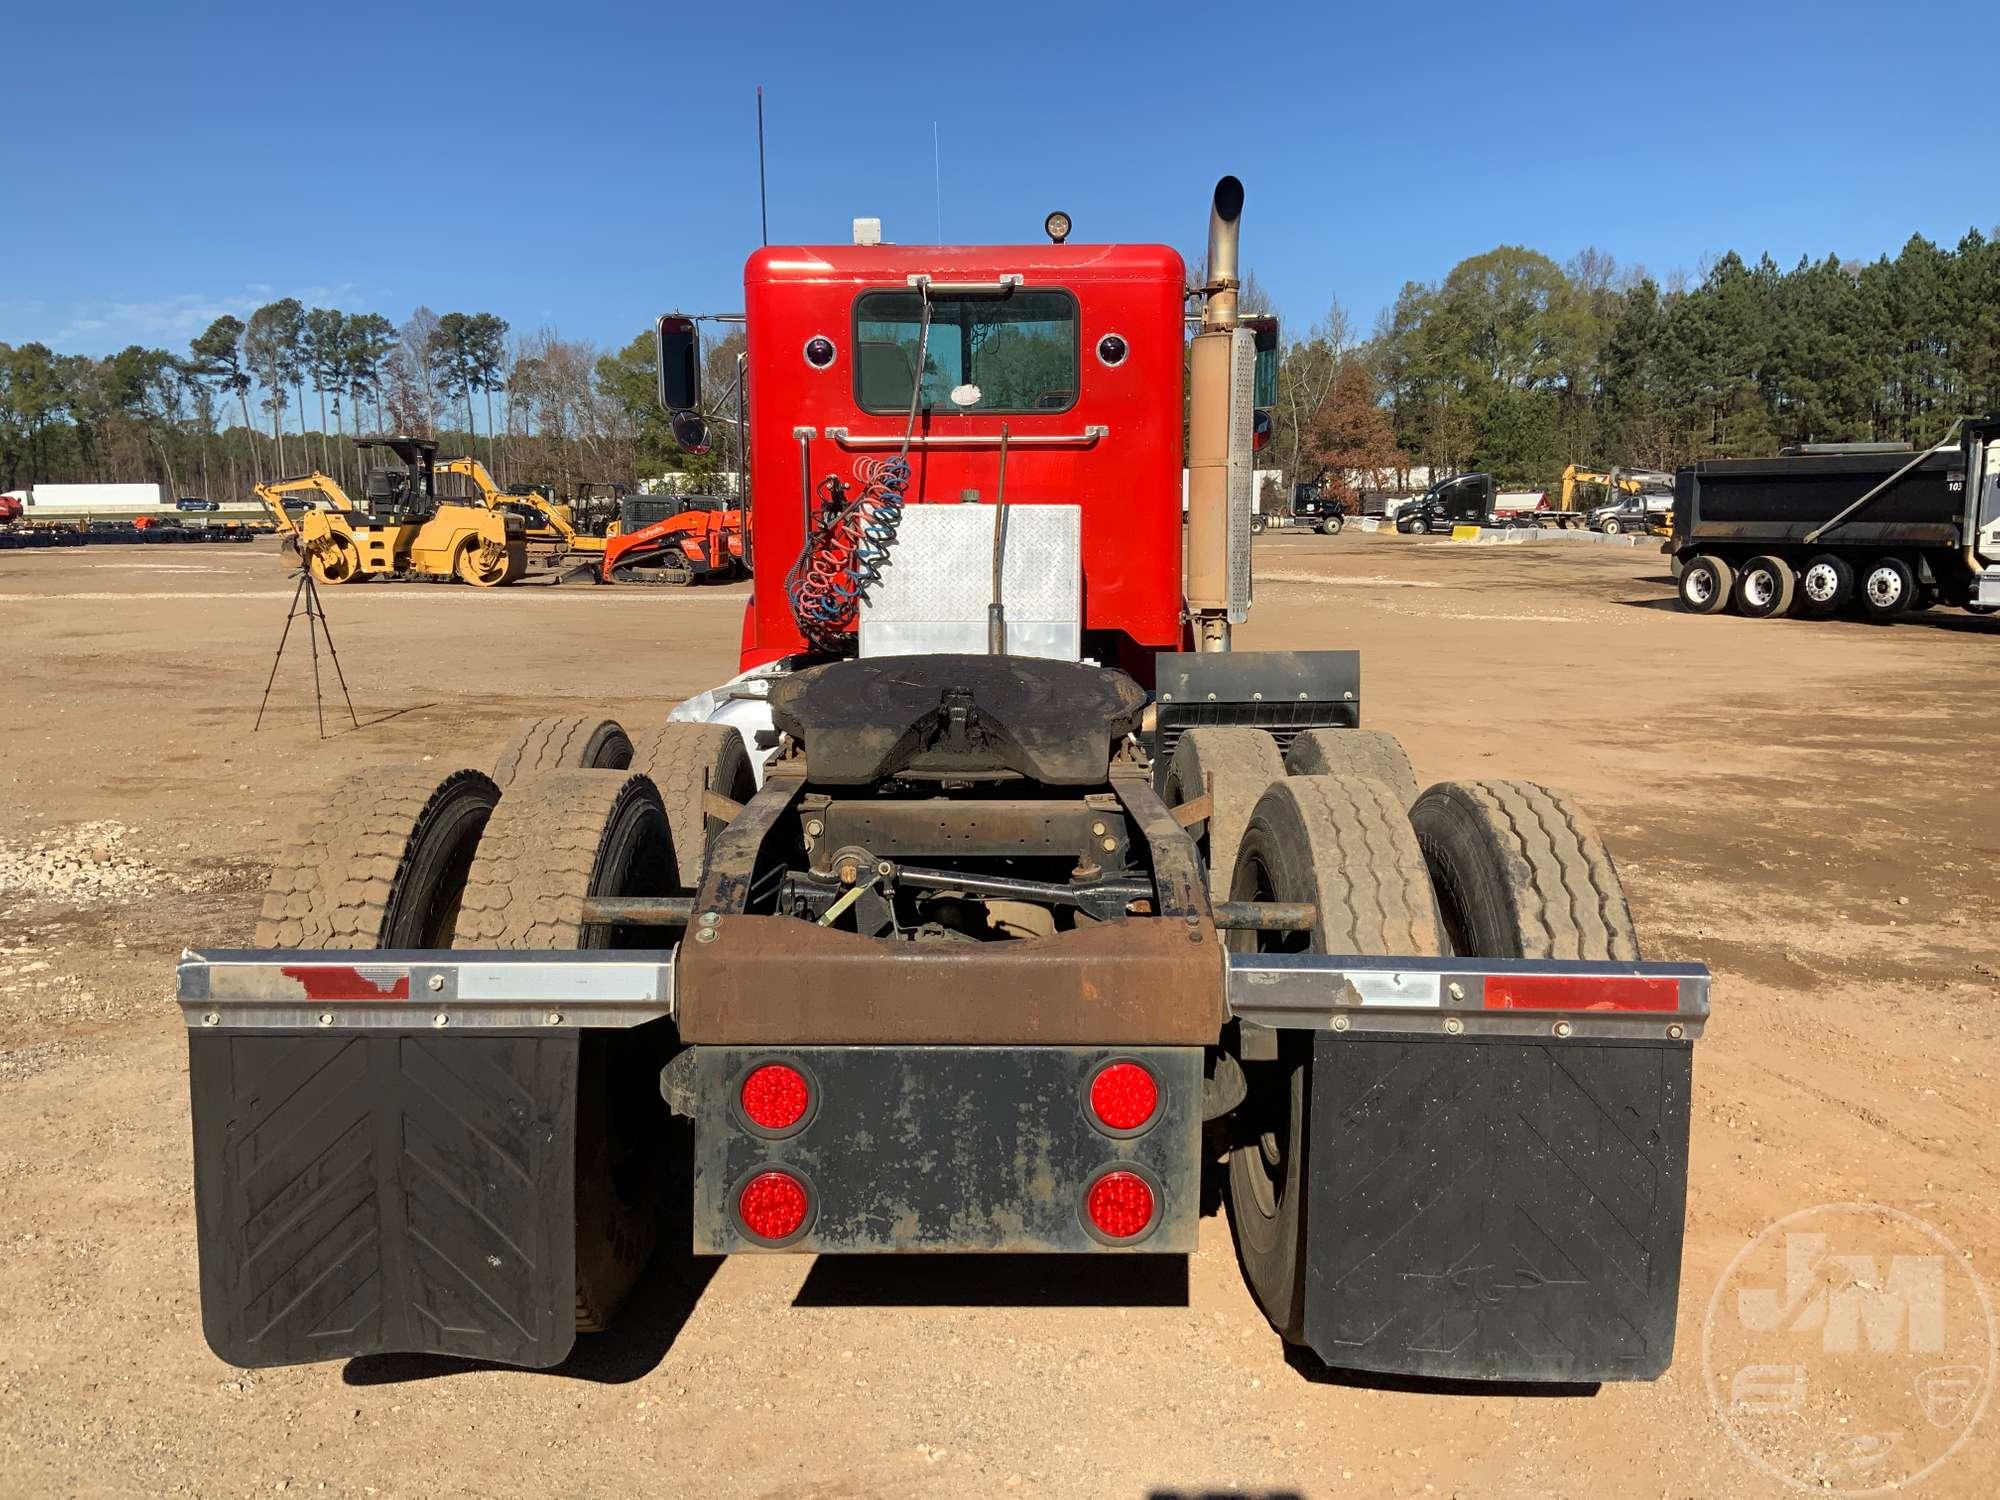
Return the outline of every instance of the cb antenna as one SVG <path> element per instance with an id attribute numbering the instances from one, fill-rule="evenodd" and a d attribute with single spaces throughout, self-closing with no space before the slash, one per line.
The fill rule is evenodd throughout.
<path id="1" fill-rule="evenodd" d="M 762 242 L 767 247 L 769 243 L 768 224 L 768 205 L 766 189 L 764 117 L 763 101 L 764 91 L 759 84 L 756 89 L 757 132 L 759 167 L 760 217 Z"/>

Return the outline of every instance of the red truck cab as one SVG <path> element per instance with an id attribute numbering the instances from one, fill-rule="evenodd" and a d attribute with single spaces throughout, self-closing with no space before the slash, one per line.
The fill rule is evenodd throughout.
<path id="1" fill-rule="evenodd" d="M 1153 653 L 1182 645 L 1181 502 L 1185 266 L 1167 245 L 1041 245 L 1014 246 L 767 246 L 750 255 L 745 270 L 749 447 L 756 487 L 751 526 L 754 555 L 775 560 L 800 554 L 808 506 L 816 514 L 835 481 L 851 495 L 909 440 L 910 504 L 993 503 L 999 487 L 1002 426 L 1007 427 L 1007 505 L 1066 503 L 1083 506 L 1084 653 L 1151 682 Z M 783 590 L 764 586 L 746 611 L 742 664 L 746 670 L 807 648 Z M 925 355 L 913 425 L 911 378 L 921 337 Z M 931 321 L 923 328 L 923 278 L 927 278 Z"/>

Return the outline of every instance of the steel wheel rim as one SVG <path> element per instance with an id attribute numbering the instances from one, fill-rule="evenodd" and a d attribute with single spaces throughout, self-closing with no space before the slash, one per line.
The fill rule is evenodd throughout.
<path id="1" fill-rule="evenodd" d="M 1715 590 L 1713 575 L 1708 568 L 1698 567 L 1689 570 L 1686 576 L 1686 591 L 1691 601 L 1700 604 L 1706 604 L 1713 598 Z"/>
<path id="2" fill-rule="evenodd" d="M 1825 604 L 1834 597 L 1837 590 L 1837 579 L 1832 568 L 1822 563 L 1809 567 L 1802 581 L 1804 591 L 1809 599 L 1816 603 Z"/>

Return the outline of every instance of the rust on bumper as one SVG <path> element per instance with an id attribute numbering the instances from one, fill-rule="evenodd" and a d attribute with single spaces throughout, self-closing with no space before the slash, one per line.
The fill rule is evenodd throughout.
<path id="1" fill-rule="evenodd" d="M 733 914 L 720 917 L 712 938 L 683 943 L 677 965 L 678 1021 L 683 1041 L 702 1044 L 1212 1045 L 1225 1019 L 1222 946 L 1206 916 L 1128 918 L 1039 939 L 971 944 L 931 944 L 863 937 L 788 917 Z"/>

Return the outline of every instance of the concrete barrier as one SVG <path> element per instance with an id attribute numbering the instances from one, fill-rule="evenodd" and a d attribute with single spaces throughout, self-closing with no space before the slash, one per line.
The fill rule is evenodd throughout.
<path id="1" fill-rule="evenodd" d="M 1631 534 L 1608 536 L 1600 532 L 1584 529 L 1534 528 L 1517 527 L 1503 528 L 1464 526 L 1453 528 L 1452 540 L 1487 545 L 1517 545 L 1549 541 L 1574 542 L 1631 548 L 1645 542 L 1658 542 L 1658 538 Z"/>

